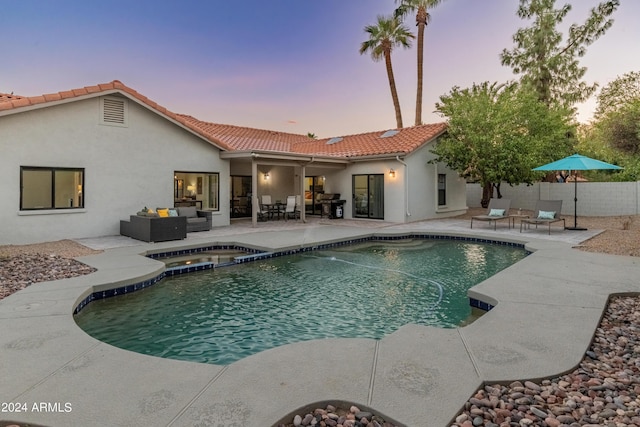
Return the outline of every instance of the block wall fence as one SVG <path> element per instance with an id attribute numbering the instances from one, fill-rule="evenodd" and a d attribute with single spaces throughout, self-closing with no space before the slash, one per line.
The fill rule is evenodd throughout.
<path id="1" fill-rule="evenodd" d="M 640 214 L 640 182 L 577 182 L 577 210 L 579 216 L 602 216 L 635 215 Z M 563 200 L 562 213 L 568 215 L 574 215 L 574 198 L 575 190 L 574 183 L 555 183 L 541 182 L 528 186 L 524 184 L 516 186 L 512 186 L 502 183 L 501 188 L 502 197 L 511 199 L 511 209 L 520 209 L 533 210 L 537 200 Z M 467 184 L 467 207 L 481 207 L 482 187 L 478 184 Z"/>

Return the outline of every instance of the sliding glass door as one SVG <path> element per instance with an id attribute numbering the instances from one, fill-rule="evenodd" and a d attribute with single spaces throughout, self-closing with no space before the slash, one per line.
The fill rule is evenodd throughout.
<path id="1" fill-rule="evenodd" d="M 325 179 L 324 176 L 305 176 L 305 208 L 306 214 L 314 214 L 320 215 L 321 213 L 322 205 L 317 201 L 318 195 L 324 193 L 324 183 Z"/>
<path id="2" fill-rule="evenodd" d="M 367 174 L 365 175 L 353 175 L 352 179 L 353 209 L 353 218 L 384 219 L 384 174 Z"/>

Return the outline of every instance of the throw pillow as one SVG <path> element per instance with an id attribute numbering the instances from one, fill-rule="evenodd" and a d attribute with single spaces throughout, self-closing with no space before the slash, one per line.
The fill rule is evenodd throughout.
<path id="1" fill-rule="evenodd" d="M 495 217 L 499 217 L 504 216 L 505 212 L 505 209 L 491 209 L 489 215 L 490 216 Z"/>
<path id="2" fill-rule="evenodd" d="M 169 215 L 169 210 L 166 208 L 158 208 L 157 211 L 159 217 L 168 217 Z"/>
<path id="3" fill-rule="evenodd" d="M 556 214 L 556 212 L 554 211 L 539 211 L 538 214 L 538 219 L 554 219 Z"/>
<path id="4" fill-rule="evenodd" d="M 178 215 L 178 213 L 176 209 L 171 209 L 171 207 L 168 211 L 169 217 L 177 217 Z"/>

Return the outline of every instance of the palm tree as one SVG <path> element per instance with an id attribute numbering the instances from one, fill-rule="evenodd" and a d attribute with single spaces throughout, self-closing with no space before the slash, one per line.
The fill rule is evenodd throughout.
<path id="1" fill-rule="evenodd" d="M 406 17 L 409 13 L 416 12 L 416 25 L 418 28 L 418 35 L 417 39 L 418 43 L 417 52 L 417 88 L 416 105 L 415 126 L 422 125 L 422 104 L 423 82 L 424 41 L 424 31 L 430 20 L 430 16 L 427 10 L 433 8 L 440 4 L 443 0 L 396 0 L 399 5 L 395 12 L 394 16 L 399 19 Z"/>
<path id="2" fill-rule="evenodd" d="M 359 52 L 363 54 L 370 52 L 372 59 L 377 62 L 384 58 L 388 77 L 395 110 L 397 126 L 399 128 L 403 128 L 400 106 L 391 63 L 391 53 L 394 47 L 401 46 L 408 49 L 411 45 L 410 41 L 414 36 L 397 18 L 391 17 L 378 16 L 376 25 L 369 25 L 364 28 L 365 32 L 369 34 L 369 39 L 361 44 Z"/>

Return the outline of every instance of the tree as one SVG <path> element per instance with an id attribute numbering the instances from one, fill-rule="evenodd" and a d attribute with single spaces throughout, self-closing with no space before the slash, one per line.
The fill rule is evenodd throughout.
<path id="1" fill-rule="evenodd" d="M 532 182 L 540 177 L 540 173 L 532 171 L 534 167 L 547 163 L 571 152 L 574 140 L 575 131 L 569 110 L 559 107 L 549 107 L 538 101 L 536 93 L 528 87 L 515 84 L 502 84 L 485 82 L 466 89 L 454 87 L 449 94 L 441 96 L 435 110 L 448 119 L 448 131 L 438 142 L 432 151 L 436 156 L 435 162 L 443 162 L 466 179 L 479 181 L 483 188 L 482 206 L 486 207 L 493 193 L 493 186 L 505 182 L 511 185 Z"/>
<path id="2" fill-rule="evenodd" d="M 577 149 L 580 153 L 610 163 L 623 167 L 625 169 L 613 172 L 605 170 L 601 171 L 585 171 L 585 175 L 591 180 L 598 181 L 638 181 L 640 178 L 640 157 L 637 155 L 630 154 L 612 146 L 606 139 L 603 130 L 607 128 L 600 123 L 594 123 L 596 124 L 584 125 L 579 134 L 579 142 Z"/>
<path id="3" fill-rule="evenodd" d="M 397 128 L 403 128 L 400 105 L 394 78 L 391 60 L 391 53 L 394 48 L 400 46 L 408 49 L 411 45 L 410 39 L 415 38 L 406 27 L 400 23 L 397 18 L 378 16 L 376 25 L 372 25 L 366 26 L 364 30 L 369 35 L 369 39 L 361 44 L 360 50 L 360 54 L 370 53 L 373 60 L 377 62 L 384 59 L 396 116 Z"/>
<path id="4" fill-rule="evenodd" d="M 522 74 L 522 82 L 533 87 L 538 95 L 538 99 L 548 105 L 556 102 L 567 108 L 585 100 L 595 92 L 597 84 L 587 84 L 583 79 L 587 67 L 580 67 L 578 59 L 586 54 L 586 48 L 605 33 L 613 25 L 613 20 L 609 18 L 619 5 L 619 0 L 609 0 L 601 2 L 598 6 L 592 9 L 588 18 L 582 25 L 572 24 L 569 29 L 567 40 L 563 43 L 563 36 L 557 29 L 571 9 L 571 5 L 566 4 L 560 9 L 554 9 L 555 0 L 521 0 L 517 14 L 521 19 L 534 20 L 530 27 L 519 29 L 513 37 L 516 47 L 510 51 L 505 48 L 501 54 L 501 64 L 511 67 L 515 74 Z"/>
<path id="5" fill-rule="evenodd" d="M 595 125 L 599 128 L 604 143 L 625 153 L 635 155 L 640 154 L 640 97 L 623 105 L 603 116 L 601 120 Z"/>
<path id="6" fill-rule="evenodd" d="M 317 139 L 318 137 L 314 134 L 316 133 L 308 132 L 307 135 L 308 138 L 313 139 Z"/>
<path id="7" fill-rule="evenodd" d="M 599 118 L 628 104 L 633 101 L 640 100 L 640 72 L 635 71 L 624 74 L 622 77 L 618 77 L 604 87 L 597 96 L 598 105 L 594 117 Z"/>
<path id="8" fill-rule="evenodd" d="M 433 8 L 440 4 L 443 0 L 396 0 L 399 5 L 394 14 L 395 18 L 403 18 L 412 13 L 416 13 L 416 25 L 418 28 L 417 45 L 417 88 L 416 103 L 415 126 L 422 125 L 423 82 L 424 40 L 424 32 L 426 27 L 430 21 L 430 15 L 427 10 Z"/>
<path id="9" fill-rule="evenodd" d="M 630 72 L 614 80 L 605 86 L 598 95 L 598 105 L 596 111 L 593 136 L 602 144 L 629 155 L 636 155 L 640 153 L 640 72 Z"/>

